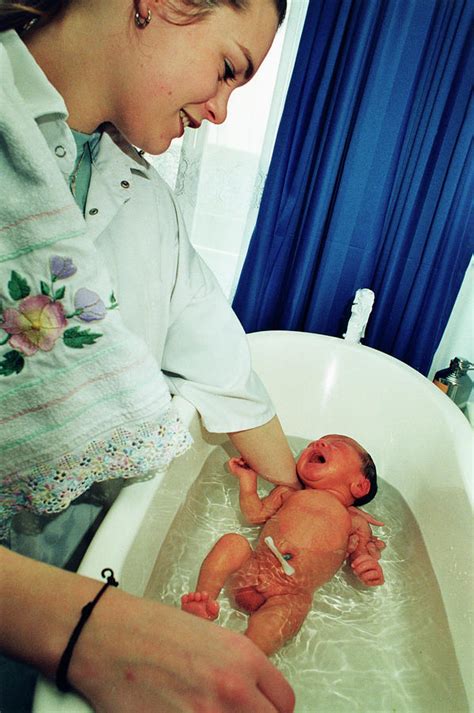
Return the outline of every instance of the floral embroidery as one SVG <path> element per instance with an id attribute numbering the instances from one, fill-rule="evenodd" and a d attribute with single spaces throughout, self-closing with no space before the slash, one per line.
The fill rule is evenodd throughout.
<path id="1" fill-rule="evenodd" d="M 97 294 L 85 288 L 81 288 L 75 293 L 74 303 L 79 319 L 86 321 L 91 321 L 103 319 L 106 314 L 106 306 Z"/>
<path id="2" fill-rule="evenodd" d="M 27 356 L 35 354 L 38 350 L 51 351 L 56 341 L 62 334 L 67 324 L 62 303 L 51 301 L 49 297 L 42 295 L 25 297 L 19 304 L 19 309 L 8 308 L 4 311 L 3 316 L 2 329 L 12 336 L 8 340 L 9 345 Z"/>
<path id="3" fill-rule="evenodd" d="M 50 269 L 53 281 L 60 279 L 64 279 L 71 276 L 76 273 L 77 269 L 70 258 L 64 258 L 60 256 L 53 256 L 50 260 Z"/>
<path id="4" fill-rule="evenodd" d="M 0 329 L 7 334 L 3 339 L 0 335 L 0 346 L 8 344 L 11 350 L 4 353 L 0 361 L 0 376 L 8 376 L 20 373 L 25 365 L 25 357 L 31 357 L 39 351 L 48 352 L 53 349 L 58 339 L 62 338 L 64 345 L 70 348 L 81 349 L 85 346 L 94 344 L 103 335 L 77 326 L 68 327 L 68 320 L 75 318 L 87 322 L 96 321 L 104 319 L 108 310 L 116 308 L 118 304 L 112 292 L 108 308 L 98 294 L 86 288 L 79 288 L 74 295 L 74 311 L 68 315 L 62 302 L 66 293 L 66 286 L 57 287 L 57 281 L 69 278 L 78 271 L 71 258 L 56 255 L 50 258 L 49 264 L 50 274 L 49 282 L 40 280 L 40 294 L 31 295 L 31 288 L 26 279 L 13 269 L 7 286 L 10 300 L 17 303 L 16 307 L 4 306 L 5 296 L 0 293 Z"/>
<path id="5" fill-rule="evenodd" d="M 188 450 L 192 443 L 192 438 L 174 409 L 170 406 L 155 424 L 145 423 L 138 426 L 122 426 L 114 430 L 107 438 L 93 440 L 81 451 L 66 454 L 55 463 L 47 464 L 36 463 L 28 473 L 12 473 L 4 479 L 0 496 L 0 541 L 8 541 L 11 517 L 24 509 L 37 514 L 51 514 L 60 512 L 69 506 L 71 502 L 87 491 L 94 483 L 112 480 L 136 478 L 149 479 L 159 470 L 166 468 L 173 459 Z"/>

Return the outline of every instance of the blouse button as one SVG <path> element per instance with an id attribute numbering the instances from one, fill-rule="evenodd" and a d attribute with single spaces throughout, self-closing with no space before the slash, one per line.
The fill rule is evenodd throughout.
<path id="1" fill-rule="evenodd" d="M 130 183 L 128 181 L 124 180 L 122 180 L 120 185 L 121 185 L 122 188 L 127 189 L 130 187 Z"/>
<path id="2" fill-rule="evenodd" d="M 89 214 L 95 216 L 93 215 L 97 215 L 99 211 L 98 210 L 97 208 L 92 208 L 89 210 Z"/>
<path id="3" fill-rule="evenodd" d="M 55 153 L 57 157 L 61 158 L 65 156 L 66 155 L 66 151 L 64 147 L 61 145 L 59 145 L 55 147 Z"/>

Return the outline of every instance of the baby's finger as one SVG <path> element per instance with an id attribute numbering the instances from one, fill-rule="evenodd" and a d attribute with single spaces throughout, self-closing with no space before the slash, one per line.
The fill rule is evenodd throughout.
<path id="1" fill-rule="evenodd" d="M 381 570 L 379 566 L 376 561 L 370 558 L 365 558 L 364 556 L 364 560 L 358 562 L 353 564 L 353 569 L 357 576 L 366 576 L 370 572 L 375 572 L 379 573 Z"/>
<path id="2" fill-rule="evenodd" d="M 384 583 L 384 578 L 382 570 L 376 570 L 378 571 L 373 570 L 365 573 L 363 579 L 364 583 L 368 586 L 376 586 L 380 585 Z"/>
<path id="3" fill-rule="evenodd" d="M 359 538 L 357 534 L 355 533 L 354 533 L 350 535 L 347 546 L 347 554 L 350 554 L 355 551 L 359 542 Z"/>
<path id="4" fill-rule="evenodd" d="M 239 457 L 232 457 L 227 463 L 228 470 L 233 474 L 237 475 L 240 469 L 249 469 L 248 465 L 243 458 Z"/>
<path id="5" fill-rule="evenodd" d="M 367 548 L 368 552 L 374 559 L 378 560 L 381 556 L 380 550 L 377 547 L 376 543 L 372 542 L 368 542 L 370 543 L 367 543 Z"/>
<path id="6" fill-rule="evenodd" d="M 351 564 L 352 568 L 359 569 L 363 565 L 368 563 L 372 566 L 375 564 L 374 559 L 369 553 L 365 553 L 360 555 L 353 560 Z"/>

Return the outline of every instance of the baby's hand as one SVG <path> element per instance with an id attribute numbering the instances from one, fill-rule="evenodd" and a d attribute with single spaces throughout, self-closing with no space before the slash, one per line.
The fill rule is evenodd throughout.
<path id="1" fill-rule="evenodd" d="M 378 563 L 378 557 L 381 557 L 379 552 L 375 558 L 369 554 L 363 554 L 358 556 L 351 562 L 351 566 L 356 576 L 367 586 L 373 586 L 382 585 L 384 582 L 384 577 L 382 569 Z"/>
<path id="2" fill-rule="evenodd" d="M 371 537 L 366 546 L 368 552 L 374 559 L 378 560 L 381 556 L 381 552 L 386 546 L 385 542 L 377 537 L 371 536 Z"/>
<path id="3" fill-rule="evenodd" d="M 255 476 L 257 475 L 255 472 L 247 463 L 242 457 L 233 457 L 228 462 L 228 467 L 231 473 L 237 477 L 253 475 Z"/>
<path id="4" fill-rule="evenodd" d="M 361 537 L 359 532 L 355 531 L 350 535 L 348 540 L 346 556 L 348 556 L 355 552 L 359 547 L 362 551 L 361 554 L 363 553 L 364 547 L 367 552 L 372 557 L 377 560 L 381 558 L 381 552 L 386 546 L 384 541 L 372 535 L 364 544 L 365 537 Z"/>

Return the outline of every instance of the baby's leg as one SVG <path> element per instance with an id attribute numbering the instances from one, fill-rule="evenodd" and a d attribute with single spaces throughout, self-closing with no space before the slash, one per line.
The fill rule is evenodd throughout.
<path id="1" fill-rule="evenodd" d="M 245 634 L 267 655 L 274 654 L 288 640 L 298 632 L 312 604 L 312 596 L 297 594 L 283 594 L 270 597 L 257 611 L 251 614 Z"/>
<path id="2" fill-rule="evenodd" d="M 181 608 L 185 611 L 207 619 L 214 619 L 218 617 L 219 606 L 216 600 L 229 575 L 238 570 L 251 555 L 253 551 L 246 539 L 241 535 L 230 533 L 220 538 L 206 557 L 201 567 L 195 591 L 182 596 L 181 601 Z"/>

